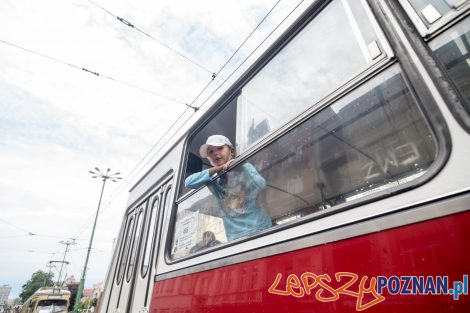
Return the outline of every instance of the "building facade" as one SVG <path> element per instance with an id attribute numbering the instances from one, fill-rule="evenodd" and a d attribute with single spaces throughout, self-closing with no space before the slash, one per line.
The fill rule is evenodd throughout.
<path id="1" fill-rule="evenodd" d="M 8 304 L 8 299 L 11 291 L 11 287 L 8 285 L 4 285 L 0 287 L 0 305 Z"/>

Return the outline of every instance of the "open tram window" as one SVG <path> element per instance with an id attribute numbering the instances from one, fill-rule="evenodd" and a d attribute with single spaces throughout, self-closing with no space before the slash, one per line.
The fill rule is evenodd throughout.
<path id="1" fill-rule="evenodd" d="M 177 213 L 177 219 L 176 226 L 172 248 L 172 255 L 179 257 L 187 255 L 192 248 L 193 253 L 196 249 L 195 247 L 197 242 L 203 242 L 204 238 L 206 243 L 210 241 L 212 244 L 219 242 L 226 241 L 222 220 L 217 214 L 208 214 L 208 211 L 215 212 L 215 203 L 213 195 L 205 187 L 203 190 L 197 192 L 191 196 L 189 201 L 183 201 L 179 206 Z M 184 180 L 192 174 L 202 171 L 211 167 L 209 161 L 199 155 L 199 147 L 204 144 L 209 136 L 217 134 L 224 135 L 236 146 L 235 136 L 237 108 L 237 99 L 235 97 L 190 139 L 188 146 L 187 158 L 185 166 L 184 174 L 180 188 L 180 196 L 187 193 L 191 190 L 184 186 Z M 188 205 L 188 208 L 182 208 Z"/>
<path id="2" fill-rule="evenodd" d="M 194 173 L 199 172 L 210 167 L 210 164 L 207 159 L 201 158 L 199 154 L 199 147 L 206 142 L 206 140 L 210 135 L 219 134 L 223 135 L 230 139 L 235 146 L 235 138 L 237 103 L 236 99 L 232 99 L 225 107 L 191 138 L 188 147 L 188 152 L 183 180 L 190 175 Z M 180 194 L 184 194 L 190 191 L 181 184 Z"/>

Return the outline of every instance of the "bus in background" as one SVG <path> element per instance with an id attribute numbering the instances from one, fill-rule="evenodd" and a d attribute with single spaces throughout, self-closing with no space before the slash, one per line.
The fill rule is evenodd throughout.
<path id="1" fill-rule="evenodd" d="M 63 313 L 67 312 L 69 304 L 71 294 L 69 290 L 65 289 L 50 287 L 42 287 L 34 293 L 31 297 L 26 300 L 21 309 L 20 313 Z"/>
<path id="2" fill-rule="evenodd" d="M 108 272 L 100 313 L 227 312 L 346 312 L 367 310 L 373 312 L 469 312 L 468 275 L 470 271 L 470 109 L 470 0 L 312 0 L 311 5 L 154 165 L 131 190 L 116 247 Z M 255 200 L 271 220 L 272 226 L 237 238 L 227 237 L 226 220 L 247 214 L 242 210 L 233 210 L 214 193 L 214 186 L 224 186 L 248 166 L 256 170 L 266 183 Z M 234 144 L 236 159 L 228 170 L 212 177 L 210 182 L 193 191 L 184 187 L 185 178 L 212 165 L 198 154 L 209 135 L 225 135 Z M 243 204 L 248 194 L 242 190 L 236 201 Z M 204 245 L 204 237 L 213 239 L 212 244 Z"/>

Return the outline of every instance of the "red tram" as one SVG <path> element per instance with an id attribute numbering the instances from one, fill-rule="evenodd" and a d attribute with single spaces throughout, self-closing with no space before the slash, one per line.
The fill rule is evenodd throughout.
<path id="1" fill-rule="evenodd" d="M 353 312 L 469 312 L 468 277 L 470 273 L 470 80 L 470 0 L 316 0 L 285 32 L 157 162 L 131 190 L 128 205 L 106 281 L 100 313 L 148 312 Z M 272 227 L 231 241 L 226 237 L 223 214 L 209 186 L 235 173 L 246 163 L 253 165 L 267 184 L 256 200 L 272 221 Z M 183 182 L 188 175 L 209 168 L 210 164 L 199 156 L 199 148 L 211 134 L 224 134 L 236 145 L 236 161 L 229 170 L 214 177 L 210 183 L 196 190 L 185 189 Z M 208 231 L 217 239 L 218 244 L 193 249 Z"/>

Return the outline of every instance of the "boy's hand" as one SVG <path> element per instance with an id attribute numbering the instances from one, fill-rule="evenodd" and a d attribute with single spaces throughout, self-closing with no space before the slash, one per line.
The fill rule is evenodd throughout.
<path id="1" fill-rule="evenodd" d="M 234 160 L 232 159 L 230 160 L 229 161 L 222 165 L 222 170 L 227 171 L 230 165 Z"/>

